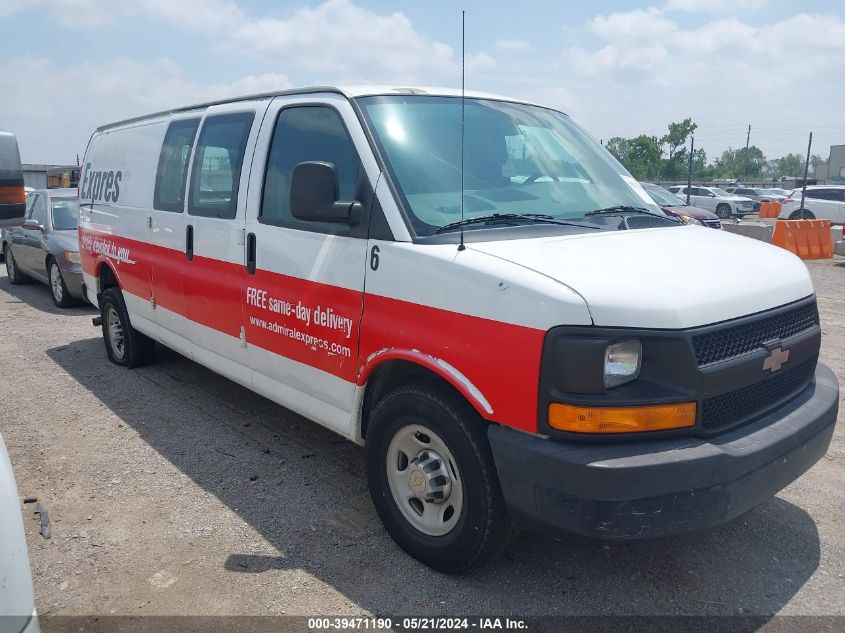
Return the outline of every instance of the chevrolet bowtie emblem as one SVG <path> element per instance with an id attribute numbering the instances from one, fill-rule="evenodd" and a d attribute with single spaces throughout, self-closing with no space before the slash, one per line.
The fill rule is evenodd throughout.
<path id="1" fill-rule="evenodd" d="M 767 369 L 774 373 L 780 370 L 781 368 L 789 359 L 790 351 L 782 349 L 780 346 L 769 351 L 769 355 L 765 359 L 763 365 L 763 371 L 767 370 Z"/>

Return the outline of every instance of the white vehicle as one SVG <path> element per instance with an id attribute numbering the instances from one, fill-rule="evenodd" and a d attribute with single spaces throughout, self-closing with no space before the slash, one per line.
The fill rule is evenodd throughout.
<path id="1" fill-rule="evenodd" d="M 369 87 L 286 91 L 182 108 L 98 128 L 87 147 L 80 193 L 80 249 L 87 295 L 99 309 L 107 358 L 131 368 L 152 361 L 157 341 L 366 447 L 368 485 L 386 531 L 409 553 L 437 570 L 453 573 L 483 562 L 506 545 L 514 525 L 621 540 L 666 535 L 718 525 L 754 508 L 808 469 L 827 451 L 838 410 L 838 384 L 831 370 L 817 363 L 821 334 L 813 286 L 804 263 L 783 249 L 735 235 L 688 225 L 665 215 L 611 154 L 560 112 L 507 98 L 445 90 Z M 706 260 L 735 269 L 767 270 L 766 276 L 714 276 Z"/>
<path id="2" fill-rule="evenodd" d="M 3 438 L 0 433 L 0 578 L 2 582 L 0 593 L 0 622 L 2 631 L 12 633 L 36 633 L 40 630 L 34 603 L 34 594 L 24 529 L 20 507 L 20 501 L 12 468 Z"/>
<path id="3" fill-rule="evenodd" d="M 787 199 L 783 202 L 780 217 L 790 219 L 829 219 L 832 223 L 845 224 L 845 184 L 835 186 L 807 186 L 802 207 L 802 189 L 798 188 L 792 191 Z"/>
<path id="4" fill-rule="evenodd" d="M 741 216 L 754 213 L 756 208 L 753 200 L 747 197 L 732 194 L 717 187 L 692 186 L 690 192 L 690 205 L 706 209 L 715 212 L 719 218 L 724 219 L 734 216 Z M 687 185 L 676 185 L 667 188 L 686 201 Z"/>

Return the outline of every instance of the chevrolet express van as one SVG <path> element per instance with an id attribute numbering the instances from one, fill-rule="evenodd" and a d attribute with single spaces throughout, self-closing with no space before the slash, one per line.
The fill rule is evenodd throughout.
<path id="1" fill-rule="evenodd" d="M 487 560 L 506 545 L 517 526 L 618 540 L 656 537 L 715 526 L 748 512 L 801 475 L 827 451 L 839 407 L 837 379 L 818 359 L 821 333 L 813 287 L 805 265 L 791 253 L 754 240 L 682 223 L 666 215 L 613 157 L 562 112 L 516 100 L 447 90 L 367 87 L 285 91 L 186 107 L 100 127 L 89 140 L 80 190 L 80 248 L 87 296 L 99 309 L 107 356 L 116 364 L 131 368 L 153 360 L 156 341 L 366 447 L 369 489 L 383 525 L 402 549 L 435 569 L 454 573 Z M 715 260 L 759 275 L 716 277 L 701 262 Z"/>

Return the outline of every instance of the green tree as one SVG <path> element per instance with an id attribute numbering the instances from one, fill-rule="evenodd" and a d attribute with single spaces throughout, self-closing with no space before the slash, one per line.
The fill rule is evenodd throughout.
<path id="1" fill-rule="evenodd" d="M 668 145 L 668 158 L 664 162 L 663 175 L 668 178 L 677 178 L 686 173 L 688 157 L 686 146 L 688 137 L 698 128 L 691 118 L 687 118 L 682 121 L 669 123 L 667 134 L 660 138 L 660 145 Z"/>
<path id="2" fill-rule="evenodd" d="M 635 138 L 629 139 L 614 137 L 608 140 L 606 147 L 625 167 L 634 177 L 640 180 L 651 179 L 656 179 L 660 177 L 662 150 L 658 137 L 645 135 L 641 135 Z"/>
<path id="3" fill-rule="evenodd" d="M 785 156 L 777 160 L 773 176 L 777 178 L 782 176 L 803 177 L 805 161 L 801 155 L 796 153 L 790 153 Z"/>

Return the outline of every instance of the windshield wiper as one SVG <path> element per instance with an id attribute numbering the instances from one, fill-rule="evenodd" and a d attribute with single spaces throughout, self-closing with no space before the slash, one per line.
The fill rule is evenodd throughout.
<path id="1" fill-rule="evenodd" d="M 437 234 L 453 229 L 475 224 L 486 224 L 519 220 L 525 221 L 563 225 L 602 230 L 602 227 L 591 224 L 573 222 L 566 220 L 557 219 L 550 215 L 543 214 L 497 213 L 487 215 L 474 217 L 444 225 L 436 230 Z"/>

